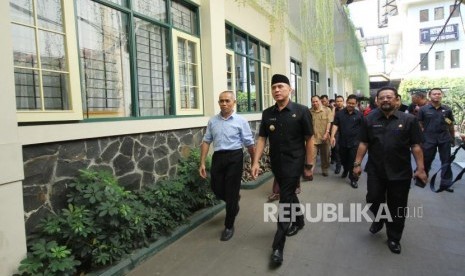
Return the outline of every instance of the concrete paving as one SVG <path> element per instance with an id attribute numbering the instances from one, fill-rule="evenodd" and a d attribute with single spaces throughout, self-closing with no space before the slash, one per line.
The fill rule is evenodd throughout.
<path id="1" fill-rule="evenodd" d="M 144 262 L 127 274 L 131 276 L 160 275 L 326 275 L 465 275 L 465 194 L 464 179 L 455 184 L 455 193 L 434 193 L 427 187 L 422 189 L 412 185 L 409 201 L 411 217 L 407 219 L 403 237 L 401 241 L 402 253 L 398 255 L 391 253 L 387 246 L 385 228 L 375 236 L 368 232 L 370 222 L 307 222 L 305 227 L 295 236 L 288 238 L 284 253 L 284 262 L 280 267 L 274 268 L 269 265 L 272 241 L 276 228 L 276 223 L 264 222 L 264 205 L 271 190 L 272 180 L 252 190 L 242 190 L 241 209 L 236 222 L 236 229 L 234 237 L 226 242 L 219 241 L 225 215 L 223 211 L 211 219 Z M 344 203 L 344 216 L 348 216 L 350 203 L 365 203 L 366 185 L 366 173 L 361 176 L 358 189 L 351 188 L 349 182 L 332 173 L 327 177 L 323 177 L 317 165 L 314 181 L 302 183 L 301 203 L 311 203 L 312 207 L 318 203 Z M 454 163 L 455 175 L 459 167 Z M 433 165 L 438 168 L 438 161 Z"/>

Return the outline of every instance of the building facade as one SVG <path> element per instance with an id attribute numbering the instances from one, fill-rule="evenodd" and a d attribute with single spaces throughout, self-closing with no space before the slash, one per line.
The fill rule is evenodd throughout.
<path id="1" fill-rule="evenodd" d="M 390 26 L 392 26 L 392 30 L 390 34 L 390 38 L 394 43 L 391 48 L 396 54 L 397 59 L 395 67 L 391 75 L 392 78 L 401 79 L 428 78 L 439 78 L 444 77 L 459 78 L 464 77 L 465 47 L 465 31 L 463 23 L 465 19 L 463 12 L 464 5 L 461 1 L 415 0 L 398 0 L 399 15 L 390 18 Z"/>
<path id="2" fill-rule="evenodd" d="M 46 0 L 13 0 L 0 2 L 0 30 L 2 34 L 0 74 L 2 89 L 0 98 L 4 118 L 0 121 L 0 165 L 0 214 L 2 221 L 0 228 L 0 275 L 12 275 L 26 252 L 26 236 L 44 215 L 60 210 L 65 202 L 66 187 L 81 169 L 91 168 L 107 170 L 117 176 L 120 183 L 129 189 L 137 189 L 162 177 L 175 177 L 177 161 L 199 145 L 209 117 L 220 111 L 216 102 L 220 91 L 235 90 L 238 101 L 237 110 L 249 120 L 254 131 L 258 129 L 262 110 L 273 104 L 270 89 L 271 74 L 283 73 L 289 76 L 295 91 L 293 99 L 308 106 L 312 94 L 344 95 L 356 91 L 368 92 L 368 78 L 352 26 L 340 1 L 312 1 L 154 0 Z M 322 26 L 315 21 L 324 19 L 332 23 Z M 322 13 L 311 16 L 312 9 Z"/>

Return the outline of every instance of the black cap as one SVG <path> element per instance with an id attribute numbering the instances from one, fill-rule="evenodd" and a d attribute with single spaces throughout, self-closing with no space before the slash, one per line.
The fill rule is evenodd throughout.
<path id="1" fill-rule="evenodd" d="M 271 85 L 273 85 L 277 83 L 285 83 L 289 85 L 290 85 L 290 82 L 288 78 L 284 75 L 279 74 L 275 74 L 272 76 Z"/>

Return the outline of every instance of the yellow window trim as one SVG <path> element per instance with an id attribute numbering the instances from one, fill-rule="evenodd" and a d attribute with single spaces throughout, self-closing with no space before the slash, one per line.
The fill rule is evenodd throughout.
<path id="1" fill-rule="evenodd" d="M 174 68 L 175 86 L 175 97 L 176 115 L 203 115 L 203 96 L 201 68 L 200 43 L 200 39 L 191 35 L 172 29 L 172 33 L 173 41 L 172 45 L 173 53 Z M 195 43 L 196 58 L 197 68 L 196 76 L 197 76 L 196 82 L 198 89 L 198 109 L 191 109 L 181 108 L 180 85 L 179 71 L 178 48 L 178 37 L 189 41 Z"/>
<path id="2" fill-rule="evenodd" d="M 58 110 L 60 111 L 50 110 L 43 111 L 37 110 L 17 110 L 17 116 L 18 122 L 31 122 L 54 121 L 81 120 L 83 119 L 79 68 L 78 54 L 74 12 L 74 1 L 61 1 L 63 12 L 64 27 L 65 39 L 65 50 L 67 55 L 67 59 L 69 78 L 70 110 Z"/>
<path id="3" fill-rule="evenodd" d="M 234 91 L 235 95 L 237 93 L 236 88 L 236 83 L 235 62 L 235 55 L 234 51 L 227 49 L 226 50 L 226 56 L 229 60 L 230 58 L 231 67 L 231 71 L 228 71 L 227 67 L 226 69 L 226 73 L 231 73 L 231 78 L 232 80 L 231 87 L 232 85 L 231 90 Z M 227 85 L 226 83 L 226 87 L 228 87 Z"/>

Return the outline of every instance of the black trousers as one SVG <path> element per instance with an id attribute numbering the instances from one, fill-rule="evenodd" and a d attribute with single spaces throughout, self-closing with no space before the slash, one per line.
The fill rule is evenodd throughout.
<path id="1" fill-rule="evenodd" d="M 285 204 L 294 203 L 299 204 L 298 196 L 295 194 L 295 190 L 300 181 L 300 176 L 296 177 L 285 177 L 283 178 L 274 176 L 280 187 L 280 199 L 279 204 Z M 278 216 L 277 229 L 272 246 L 273 250 L 279 249 L 283 251 L 286 239 L 286 233 L 291 224 L 291 220 L 293 217 L 292 213 L 293 209 L 289 207 L 282 209 L 280 206 L 279 210 L 283 210 L 291 215 L 287 216 L 284 216 L 285 221 L 281 221 Z M 292 221 L 292 223 L 295 223 L 300 226 L 304 226 L 304 216 L 302 215 L 297 216 L 295 221 Z M 295 211 L 300 212 L 300 208 L 296 208 Z"/>
<path id="2" fill-rule="evenodd" d="M 352 172 L 353 170 L 353 165 L 355 160 L 358 147 L 346 147 L 340 146 L 339 149 L 339 153 L 341 158 L 341 162 L 344 170 L 348 172 L 349 179 L 352 181 L 355 180 Z"/>
<path id="3" fill-rule="evenodd" d="M 243 169 L 243 153 L 242 148 L 238 150 L 226 151 L 220 151 L 214 152 L 212 159 L 211 174 L 211 187 L 215 195 L 226 203 L 226 209 L 225 228 L 233 228 L 238 208 L 239 193 L 241 185 L 241 181 Z"/>
<path id="4" fill-rule="evenodd" d="M 386 224 L 387 234 L 389 240 L 393 240 L 399 242 L 401 238 L 405 223 L 405 216 L 409 193 L 411 180 L 410 179 L 394 181 L 390 181 L 387 179 L 379 178 L 377 175 L 369 173 L 367 180 L 367 192 L 366 199 L 367 203 L 371 203 L 370 211 L 376 216 L 380 207 L 380 204 L 387 203 L 387 206 L 392 218 L 392 223 L 385 220 Z M 385 215 L 384 211 L 382 215 Z"/>
<path id="5" fill-rule="evenodd" d="M 339 149 L 340 147 L 338 141 L 338 135 L 336 135 L 336 141 L 335 146 L 331 148 L 331 161 L 335 161 L 336 165 L 341 165 L 341 158 L 339 153 Z"/>
<path id="6" fill-rule="evenodd" d="M 424 155 L 424 164 L 426 173 L 429 174 L 431 167 L 432 163 L 435 158 L 437 150 L 439 150 L 439 155 L 441 163 L 441 167 L 448 163 L 450 164 L 444 167 L 441 171 L 441 182 L 440 186 L 448 185 L 452 178 L 452 173 L 450 161 L 451 150 L 450 143 L 433 144 L 429 143 L 423 143 L 422 147 Z"/>

